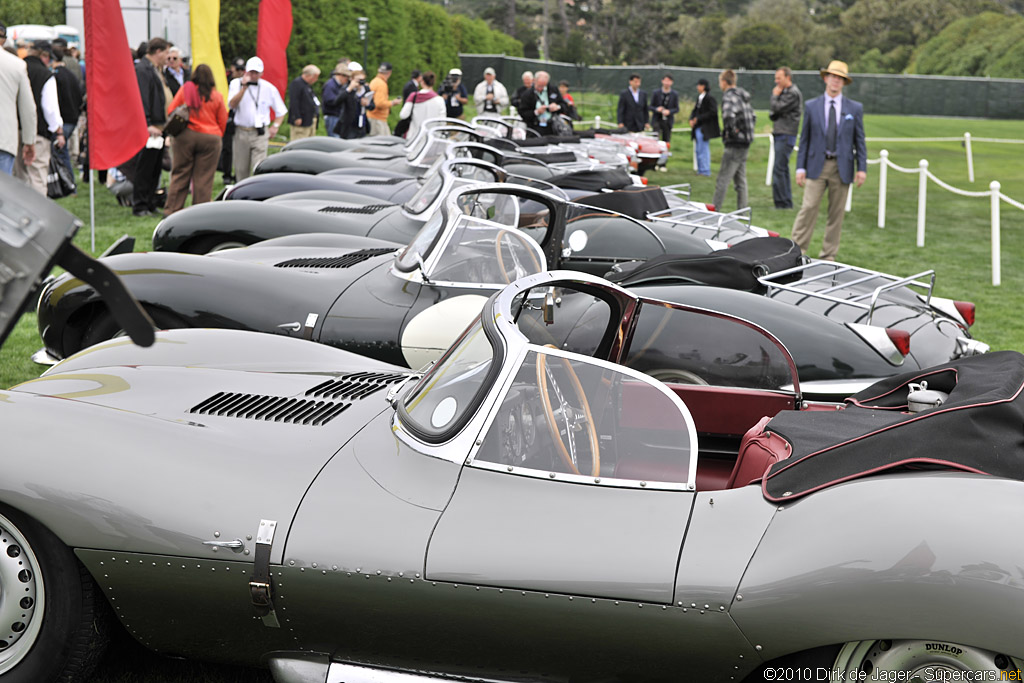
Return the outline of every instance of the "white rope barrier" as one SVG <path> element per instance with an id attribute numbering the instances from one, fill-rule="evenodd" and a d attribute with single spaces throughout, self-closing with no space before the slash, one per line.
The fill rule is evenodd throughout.
<path id="1" fill-rule="evenodd" d="M 919 175 L 917 238 L 917 247 L 923 247 L 925 242 L 926 209 L 927 197 L 927 184 L 930 179 L 941 188 L 957 195 L 972 198 L 991 197 L 992 285 L 998 287 L 1001 283 L 1001 202 L 1004 201 L 1016 208 L 1024 210 L 1024 203 L 1019 202 L 1001 193 L 999 181 L 991 181 L 989 191 L 982 192 L 963 190 L 943 181 L 928 170 L 928 161 L 923 159 L 919 161 L 918 169 L 904 168 L 889 161 L 889 151 L 884 149 L 880 153 L 880 158 L 866 160 L 870 164 L 880 164 L 879 189 L 878 228 L 884 228 L 887 196 L 887 171 L 890 167 L 899 172 Z M 973 174 L 973 167 L 969 163 L 969 172 Z M 847 212 L 851 208 L 848 201 Z"/>

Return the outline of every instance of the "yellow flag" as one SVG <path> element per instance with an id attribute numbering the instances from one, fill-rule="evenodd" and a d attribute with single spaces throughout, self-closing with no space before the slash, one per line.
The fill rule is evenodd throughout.
<path id="1" fill-rule="evenodd" d="M 190 0 L 191 45 L 192 49 L 191 62 L 193 71 L 198 64 L 205 63 L 213 70 L 217 90 L 223 95 L 226 104 L 228 96 L 228 86 L 223 58 L 221 51 L 219 33 L 220 0 Z"/>

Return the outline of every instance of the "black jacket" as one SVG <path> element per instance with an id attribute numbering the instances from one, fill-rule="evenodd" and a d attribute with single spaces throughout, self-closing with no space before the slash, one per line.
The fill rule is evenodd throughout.
<path id="1" fill-rule="evenodd" d="M 308 126 L 312 125 L 319 112 L 314 93 L 310 85 L 300 77 L 294 79 L 288 87 L 288 122 L 292 125 L 301 120 L 300 126 Z"/>
<path id="2" fill-rule="evenodd" d="M 701 128 L 704 139 L 709 140 L 715 138 L 720 137 L 721 133 L 719 123 L 717 103 L 713 96 L 708 91 L 700 103 L 695 105 L 690 115 L 690 119 L 697 119 L 697 125 Z M 695 138 L 695 129 L 691 129 L 691 138 Z"/>
<path id="3" fill-rule="evenodd" d="M 53 74 L 56 80 L 59 106 L 61 116 L 65 124 L 77 125 L 82 108 L 83 99 L 80 85 L 78 80 L 72 72 L 65 66 L 59 66 Z"/>
<path id="4" fill-rule="evenodd" d="M 531 87 L 521 95 L 518 110 L 521 117 L 528 127 L 539 132 L 547 132 L 550 126 L 546 127 L 540 126 L 538 118 L 535 112 L 539 102 L 538 93 L 536 88 Z M 563 102 L 560 93 L 553 85 L 549 84 L 547 88 L 548 98 L 548 104 L 558 104 L 562 108 Z M 552 112 L 552 115 L 556 115 L 560 112 Z"/>
<path id="5" fill-rule="evenodd" d="M 135 64 L 135 69 L 147 125 L 162 127 L 166 122 L 166 100 L 164 90 L 164 81 L 154 65 L 147 58 L 143 57 Z"/>
<path id="6" fill-rule="evenodd" d="M 41 102 L 42 90 L 47 81 L 54 76 L 38 56 L 30 55 L 24 58 L 26 65 L 29 79 L 36 107 L 37 134 L 48 139 L 52 139 L 43 111 Z"/>
<path id="7" fill-rule="evenodd" d="M 666 93 L 660 88 L 652 94 L 650 104 L 651 122 L 659 122 L 664 117 L 657 110 L 658 107 L 664 107 L 668 109 L 670 113 L 667 118 L 668 124 L 671 126 L 674 122 L 674 117 L 679 111 L 679 98 L 678 94 L 674 89 Z"/>
<path id="8" fill-rule="evenodd" d="M 165 67 L 163 70 L 163 77 L 173 97 L 177 92 L 184 82 L 191 80 L 192 75 L 189 67 L 183 65 L 183 82 L 180 84 L 170 70 Z"/>
<path id="9" fill-rule="evenodd" d="M 642 132 L 648 121 L 648 101 L 647 92 L 642 90 L 638 91 L 638 101 L 634 100 L 632 92 L 628 87 L 620 93 L 617 109 L 617 121 L 620 126 L 624 126 L 630 132 Z"/>

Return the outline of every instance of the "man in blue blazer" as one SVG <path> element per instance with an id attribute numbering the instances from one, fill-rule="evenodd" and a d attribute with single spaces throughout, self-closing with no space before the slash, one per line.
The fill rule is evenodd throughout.
<path id="1" fill-rule="evenodd" d="M 797 160 L 796 183 L 805 188 L 802 205 L 794 223 L 792 238 L 806 254 L 814 230 L 822 198 L 827 189 L 829 202 L 827 223 L 820 258 L 834 261 L 838 252 L 846 201 L 851 182 L 855 182 L 859 188 L 866 180 L 867 154 L 863 121 L 863 108 L 861 104 L 843 96 L 843 87 L 852 82 L 845 62 L 833 61 L 820 72 L 825 84 L 825 94 L 806 102 Z"/>

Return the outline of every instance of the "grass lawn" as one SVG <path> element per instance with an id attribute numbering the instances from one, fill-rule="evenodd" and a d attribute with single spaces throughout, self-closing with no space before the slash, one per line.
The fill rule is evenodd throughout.
<path id="1" fill-rule="evenodd" d="M 915 247 L 918 177 L 890 171 L 886 229 L 876 228 L 879 166 L 870 165 L 867 185 L 853 193 L 853 210 L 845 218 L 840 260 L 893 274 L 908 275 L 932 268 L 937 272 L 936 295 L 976 302 L 979 311 L 973 334 L 998 349 L 1024 349 L 1024 270 L 1016 266 L 1024 254 L 1024 211 L 1002 203 L 1002 287 L 991 286 L 989 199 L 958 197 L 930 183 L 926 247 Z M 1020 162 L 1024 145 L 974 142 L 975 183 L 968 183 L 965 153 L 960 143 L 905 141 L 868 144 L 869 158 L 877 159 L 882 148 L 888 149 L 893 163 L 915 169 L 919 159 L 928 158 L 931 171 L 945 182 L 965 190 L 984 191 L 991 180 L 1001 181 L 1003 194 L 1024 202 L 1024 166 Z M 175 681 L 226 683 L 270 680 L 268 676 L 248 670 L 207 666 L 163 659 L 126 640 L 118 641 L 93 680 L 97 683 L 160 683 Z M 953 137 L 968 131 L 974 137 L 1024 139 L 1024 122 L 923 118 L 866 116 L 867 137 Z M 149 249 L 157 218 L 135 218 L 104 187 L 96 186 L 96 254 L 124 233 L 137 237 L 137 250 Z M 765 185 L 768 146 L 766 138 L 755 141 L 747 164 L 754 223 L 789 236 L 796 210 L 774 210 L 770 187 Z M 0 388 L 37 376 L 40 371 L 28 358 L 40 345 L 34 313 L 25 315 L 0 355 Z M 691 183 L 693 198 L 710 202 L 715 180 L 696 176 L 692 169 L 690 136 L 677 133 L 668 174 L 650 174 L 651 183 Z M 90 252 L 88 186 L 82 184 L 77 197 L 60 200 L 61 205 L 82 218 L 86 225 L 75 240 L 80 247 Z M 610 104 L 595 96 L 577 97 L 584 116 L 615 117 Z M 712 169 L 716 173 L 722 149 L 720 141 L 712 141 Z M 817 255 L 825 216 L 821 216 L 811 253 Z M 771 130 L 766 112 L 758 112 L 759 131 Z M 729 191 L 724 209 L 734 208 L 735 194 Z M 802 191 L 795 187 L 795 201 L 799 204 Z"/>

